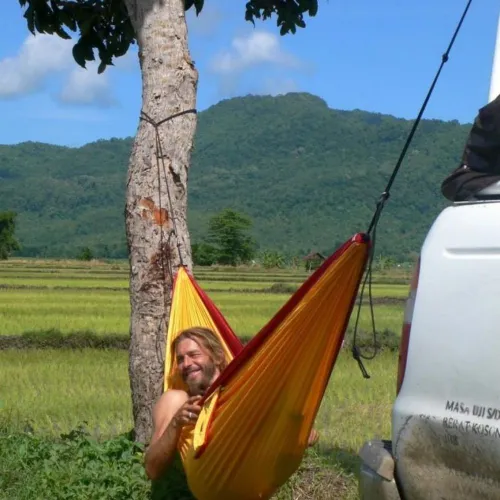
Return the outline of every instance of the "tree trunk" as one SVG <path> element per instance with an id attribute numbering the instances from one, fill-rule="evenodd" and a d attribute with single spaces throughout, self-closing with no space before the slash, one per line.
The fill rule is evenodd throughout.
<path id="1" fill-rule="evenodd" d="M 188 170 L 196 125 L 196 114 L 190 113 L 172 119 L 159 127 L 164 167 L 156 151 L 155 127 L 145 120 L 140 120 L 129 164 L 125 217 L 130 266 L 130 300 L 131 304 L 129 370 L 136 441 L 146 443 L 150 440 L 152 428 L 152 407 L 162 392 L 165 354 L 165 340 L 171 301 L 172 275 L 180 266 L 179 245 L 184 265 L 191 269 L 191 251 L 186 219 Z M 157 123 L 176 113 L 195 108 L 198 75 L 190 58 L 183 0 L 124 0 L 137 35 L 142 76 L 142 111 Z M 167 191 L 168 182 L 172 204 L 171 208 Z"/>

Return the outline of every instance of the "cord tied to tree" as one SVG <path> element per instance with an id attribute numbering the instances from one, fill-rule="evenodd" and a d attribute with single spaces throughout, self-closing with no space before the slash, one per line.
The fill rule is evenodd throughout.
<path id="1" fill-rule="evenodd" d="M 180 242 L 177 231 L 176 218 L 174 214 L 168 179 L 166 174 L 166 170 L 161 139 L 159 131 L 159 127 L 165 123 L 175 118 L 191 113 L 197 114 L 197 109 L 187 109 L 173 114 L 157 122 L 152 119 L 148 114 L 143 111 L 140 114 L 140 119 L 152 125 L 155 130 L 156 154 L 158 181 L 159 208 L 161 213 L 162 208 L 161 201 L 161 184 L 160 161 L 161 161 L 163 173 L 165 180 L 169 210 L 169 214 L 171 218 L 173 227 L 173 232 L 175 237 L 179 260 L 182 267 L 185 266 L 180 246 Z M 163 266 L 163 231 L 160 227 L 160 236 L 162 263 Z"/>
<path id="2" fill-rule="evenodd" d="M 159 127 L 165 123 L 175 118 L 191 113 L 197 114 L 197 109 L 189 109 L 171 115 L 157 122 L 151 118 L 148 114 L 141 110 L 140 119 L 152 125 L 155 131 L 156 162 L 157 166 L 158 188 L 159 210 L 162 215 L 161 171 L 162 169 L 165 180 L 169 209 L 168 213 L 172 221 L 172 226 L 173 230 L 169 236 L 169 240 L 172 233 L 175 237 L 179 260 L 181 267 L 185 266 L 184 260 L 182 255 L 180 242 L 177 230 L 176 219 L 174 214 L 172 201 L 165 163 Z M 163 224 L 160 222 L 160 260 L 162 271 L 162 277 L 164 293 L 164 298 L 165 310 L 167 310 L 167 301 L 168 303 L 166 276 L 166 269 L 168 269 L 169 276 L 172 284 L 173 282 L 173 272 L 171 262 L 165 263 L 165 249 L 163 233 Z M 160 338 L 164 335 L 163 321 L 167 320 L 163 316 L 158 328 L 158 332 L 156 338 L 156 350 L 159 361 L 163 366 L 164 360 L 159 345 Z M 160 170 L 160 161 L 162 168 Z"/>

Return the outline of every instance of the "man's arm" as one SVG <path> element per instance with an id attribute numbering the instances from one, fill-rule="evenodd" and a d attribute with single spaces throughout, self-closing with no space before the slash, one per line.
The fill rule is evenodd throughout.
<path id="1" fill-rule="evenodd" d="M 153 421 L 154 431 L 152 439 L 145 456 L 145 468 L 147 476 L 152 480 L 159 479 L 173 460 L 181 430 L 183 425 L 195 423 L 201 408 L 196 404 L 196 400 L 200 397 L 190 398 L 184 391 L 171 390 L 163 394 L 153 410 Z M 189 418 L 189 413 L 193 414 L 193 418 Z"/>
<path id="2" fill-rule="evenodd" d="M 185 402 L 188 398 L 186 393 L 172 390 L 164 393 L 158 401 L 153 410 L 153 426 L 154 432 L 149 446 L 145 455 L 145 468 L 147 476 L 153 480 L 159 478 L 172 461 L 174 457 L 175 452 L 180 433 L 181 427 L 176 425 L 175 419 L 173 418 L 179 409 Z"/>

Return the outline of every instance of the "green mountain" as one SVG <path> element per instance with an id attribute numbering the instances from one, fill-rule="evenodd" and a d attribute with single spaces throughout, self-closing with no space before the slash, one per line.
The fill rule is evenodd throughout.
<path id="1" fill-rule="evenodd" d="M 312 249 L 329 252 L 355 232 L 366 230 L 378 199 L 388 180 L 413 122 L 389 116 L 361 111 L 331 110 L 322 99 L 302 92 L 277 97 L 250 96 L 223 101 L 200 113 L 189 183 L 189 222 L 193 243 L 203 238 L 209 216 L 228 206 L 248 214 L 254 219 L 254 233 L 261 248 L 275 249 L 301 255 Z M 18 211 L 18 236 L 23 247 L 22 256 L 75 256 L 81 247 L 88 246 L 99 256 L 115 257 L 126 256 L 123 215 L 127 162 L 132 143 L 130 139 L 101 140 L 76 149 L 32 142 L 0 147 L 0 210 Z M 470 125 L 435 120 L 422 120 L 377 228 L 377 248 L 385 254 L 402 260 L 418 250 L 433 219 L 447 203 L 439 191 L 442 180 L 458 163 Z"/>

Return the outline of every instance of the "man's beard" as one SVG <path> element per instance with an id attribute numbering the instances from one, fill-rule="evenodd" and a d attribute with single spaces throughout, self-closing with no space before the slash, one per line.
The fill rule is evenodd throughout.
<path id="1" fill-rule="evenodd" d="M 190 396 L 194 396 L 203 395 L 210 386 L 215 373 L 216 367 L 214 363 L 210 363 L 206 365 L 201 367 L 201 378 L 197 380 L 184 380 L 188 386 Z"/>

